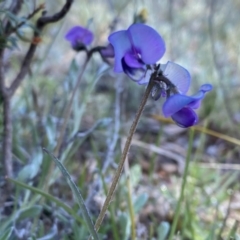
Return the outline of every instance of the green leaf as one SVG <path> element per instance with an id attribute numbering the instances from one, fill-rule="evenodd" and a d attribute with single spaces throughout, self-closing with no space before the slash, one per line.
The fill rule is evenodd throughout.
<path id="1" fill-rule="evenodd" d="M 138 197 L 135 201 L 133 205 L 134 205 L 134 211 L 136 214 L 141 211 L 141 210 L 147 202 L 148 198 L 148 194 L 144 193 L 139 196 Z"/>
<path id="2" fill-rule="evenodd" d="M 161 222 L 161 223 L 157 230 L 158 236 L 158 240 L 165 240 L 169 232 L 170 228 L 170 224 L 168 222 L 164 222 L 165 221 Z"/>
<path id="3" fill-rule="evenodd" d="M 85 221 L 88 227 L 89 231 L 92 236 L 94 240 L 97 239 L 97 240 L 99 239 L 96 231 L 91 218 L 88 210 L 86 206 L 83 198 L 80 192 L 80 191 L 72 179 L 69 173 L 62 163 L 52 154 L 47 150 L 45 149 L 43 149 L 46 153 L 50 155 L 60 170 L 67 181 L 71 189 L 74 196 L 78 203 Z"/>
<path id="4" fill-rule="evenodd" d="M 33 218 L 39 216 L 43 208 L 43 207 L 39 205 L 34 205 L 36 206 L 33 206 L 22 209 L 19 211 L 19 215 L 17 221 L 18 221 L 28 218 Z"/>
<path id="5" fill-rule="evenodd" d="M 27 180 L 32 179 L 37 175 L 40 169 L 42 162 L 42 154 L 40 153 L 36 153 L 35 152 L 34 157 L 31 163 L 23 167 L 19 173 L 18 178 L 19 180 L 23 182 Z"/>
<path id="6" fill-rule="evenodd" d="M 123 212 L 121 212 L 119 216 L 119 220 L 121 232 L 122 232 L 123 236 L 120 237 L 122 238 L 120 239 L 125 240 L 129 239 L 129 238 L 131 231 L 131 225 L 130 227 L 131 222 L 128 214 L 127 214 Z"/>
<path id="7" fill-rule="evenodd" d="M 7 229 L 2 233 L 0 233 L 0 239 L 3 240 L 9 240 L 14 228 L 12 227 L 11 227 Z"/>

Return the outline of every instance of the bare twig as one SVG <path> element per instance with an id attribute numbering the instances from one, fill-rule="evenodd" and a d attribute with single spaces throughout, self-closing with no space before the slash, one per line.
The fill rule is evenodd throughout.
<path id="1" fill-rule="evenodd" d="M 24 78 L 28 72 L 29 68 L 31 62 L 37 47 L 38 38 L 40 38 L 40 35 L 43 28 L 45 26 L 48 24 L 56 22 L 62 19 L 66 14 L 69 10 L 73 2 L 73 0 L 66 0 L 66 2 L 62 9 L 57 13 L 52 16 L 43 16 L 38 19 L 36 26 L 36 30 L 33 37 L 32 42 L 27 53 L 28 54 L 26 54 L 19 72 L 15 79 L 13 81 L 10 87 L 10 95 L 12 96 L 20 85 Z"/>
<path id="2" fill-rule="evenodd" d="M 0 49 L 0 91 L 3 103 L 3 115 L 4 123 L 2 151 L 3 152 L 2 157 L 2 162 L 4 166 L 5 173 L 8 177 L 12 177 L 13 173 L 12 166 L 12 133 L 11 110 L 11 98 L 20 85 L 27 73 L 34 54 L 36 50 L 37 46 L 36 42 L 36 38 L 39 38 L 42 30 L 45 25 L 58 21 L 64 17 L 69 10 L 74 0 L 66 0 L 66 2 L 62 9 L 59 12 L 52 16 L 43 16 L 38 19 L 32 42 L 26 54 L 18 74 L 11 84 L 10 88 L 7 88 L 4 81 L 4 73 L 3 69 L 4 63 L 3 65 L 4 60 L 3 59 L 4 49 Z M 12 5 L 12 12 L 17 13 L 21 5 L 22 0 L 16 1 L 16 5 Z M 7 25 L 5 29 L 7 31 Z"/>
<path id="3" fill-rule="evenodd" d="M 2 151 L 2 155 L 3 157 L 2 162 L 4 169 L 5 175 L 8 175 L 10 178 L 13 174 L 12 165 L 11 147 L 8 146 L 12 146 L 12 126 L 11 121 L 10 100 L 10 96 L 8 91 L 5 86 L 4 71 L 4 63 L 3 65 L 4 59 L 4 49 L 1 49 L 0 52 L 0 96 L 1 100 L 3 103 L 3 136 Z"/>
<path id="4" fill-rule="evenodd" d="M 1 93 L 0 97 L 4 97 L 4 95 L 5 95 L 7 91 L 5 87 L 4 71 L 4 59 L 3 61 L 4 53 L 4 49 L 0 49 L 0 93 Z"/>

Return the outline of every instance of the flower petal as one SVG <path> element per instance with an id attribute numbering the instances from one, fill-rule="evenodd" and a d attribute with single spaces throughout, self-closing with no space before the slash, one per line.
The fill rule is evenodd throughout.
<path id="1" fill-rule="evenodd" d="M 142 61 L 146 64 L 153 64 L 155 63 L 164 55 L 165 51 L 165 43 L 161 36 L 152 28 L 146 25 L 138 23 L 139 24 L 134 24 L 130 26 L 128 30 L 131 40 L 133 47 L 139 51 L 141 55 Z"/>
<path id="2" fill-rule="evenodd" d="M 143 79 L 145 75 L 145 70 L 146 72 L 145 68 L 136 68 L 130 67 L 130 66 L 126 64 L 124 57 L 122 60 L 122 66 L 124 73 L 128 75 L 132 80 L 138 82 L 142 79 Z"/>
<path id="3" fill-rule="evenodd" d="M 69 30 L 65 36 L 65 39 L 69 41 L 73 47 L 81 43 L 87 45 L 91 44 L 91 43 L 93 40 L 94 36 L 92 32 L 87 29 L 80 26 L 75 26 Z"/>
<path id="4" fill-rule="evenodd" d="M 172 115 L 172 118 L 175 123 L 179 126 L 185 128 L 190 127 L 194 125 L 198 122 L 198 117 L 196 113 L 190 108 L 182 108 L 181 110 Z"/>
<path id="5" fill-rule="evenodd" d="M 144 66 L 144 65 L 141 61 L 141 60 L 136 58 L 135 55 L 129 52 L 125 54 L 124 58 L 125 62 L 129 67 L 136 68 L 143 68 Z"/>
<path id="6" fill-rule="evenodd" d="M 108 37 L 109 42 L 111 43 L 114 49 L 115 55 L 115 59 L 114 68 L 115 72 L 122 72 L 123 70 L 122 63 L 122 59 L 126 53 L 131 51 L 132 46 L 130 41 L 129 36 L 126 30 L 121 30 L 123 31 L 118 31 L 112 34 Z"/>
<path id="7" fill-rule="evenodd" d="M 180 93 L 183 94 L 187 93 L 188 90 L 190 86 L 191 78 L 190 74 L 189 73 L 186 69 L 179 65 L 175 63 L 168 61 L 166 65 L 164 66 L 161 65 L 161 69 L 165 69 L 163 71 L 163 75 L 171 81 L 177 88 Z"/>
<path id="8" fill-rule="evenodd" d="M 147 69 L 144 75 L 141 79 L 141 80 L 138 81 L 139 86 L 140 85 L 144 85 L 148 84 L 149 81 L 153 72 L 152 71 L 151 69 Z"/>
<path id="9" fill-rule="evenodd" d="M 163 105 L 163 108 L 162 108 L 164 116 L 167 117 L 168 117 L 172 115 L 180 110 L 184 107 L 189 106 L 190 103 L 194 103 L 204 97 L 204 93 L 201 91 L 199 91 L 196 95 L 192 96 L 188 96 L 180 94 L 176 94 L 171 96 L 167 99 Z"/>
<path id="10" fill-rule="evenodd" d="M 105 58 L 113 58 L 114 56 L 114 50 L 112 45 L 110 44 L 109 43 L 106 47 L 101 50 L 100 51 L 101 56 Z"/>
<path id="11" fill-rule="evenodd" d="M 207 92 L 211 91 L 213 87 L 212 86 L 211 84 L 205 84 L 201 86 L 200 89 L 202 91 Z"/>

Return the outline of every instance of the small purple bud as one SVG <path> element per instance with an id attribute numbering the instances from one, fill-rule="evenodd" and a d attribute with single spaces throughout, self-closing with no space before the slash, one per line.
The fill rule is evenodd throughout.
<path id="1" fill-rule="evenodd" d="M 65 36 L 65 39 L 70 42 L 73 49 L 77 51 L 80 51 L 86 48 L 86 46 L 91 44 L 93 40 L 94 36 L 92 32 L 85 28 L 80 26 L 75 26 L 69 30 Z"/>

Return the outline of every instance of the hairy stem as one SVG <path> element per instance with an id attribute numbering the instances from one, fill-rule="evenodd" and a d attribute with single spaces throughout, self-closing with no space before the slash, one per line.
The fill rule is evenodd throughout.
<path id="1" fill-rule="evenodd" d="M 139 120 L 144 108 L 153 85 L 153 80 L 152 82 L 153 77 L 151 77 L 147 88 L 140 104 L 139 108 L 137 112 L 134 120 L 132 124 L 126 141 L 121 158 L 117 169 L 115 173 L 114 178 L 111 185 L 105 201 L 102 209 L 96 221 L 95 226 L 97 232 L 100 227 L 106 212 L 111 200 L 119 180 L 121 175 L 125 160 L 130 148 L 132 139 L 139 121 Z"/>

